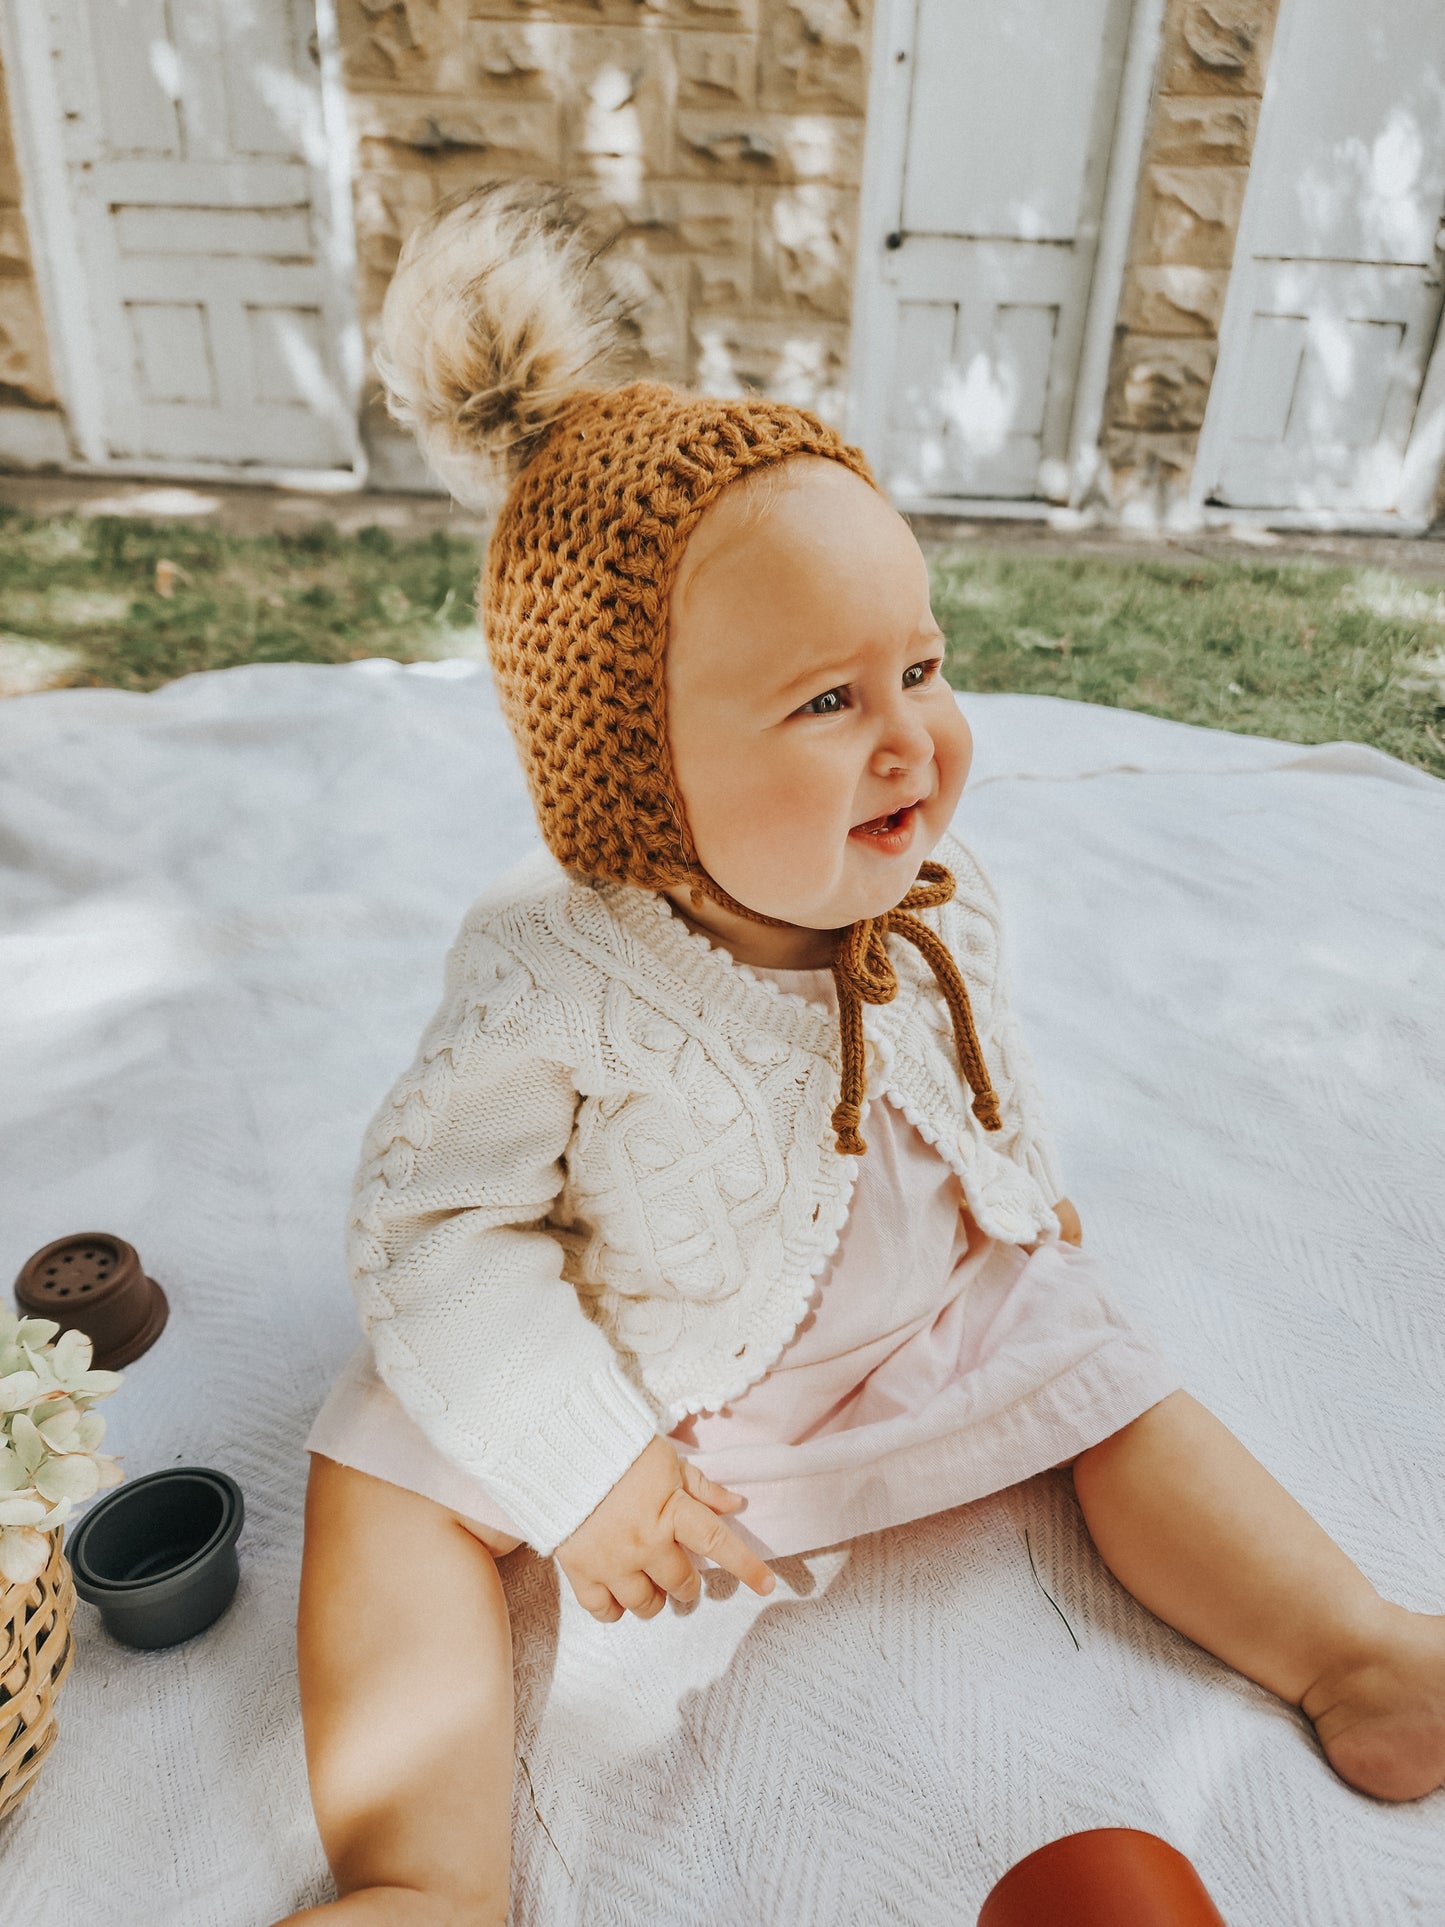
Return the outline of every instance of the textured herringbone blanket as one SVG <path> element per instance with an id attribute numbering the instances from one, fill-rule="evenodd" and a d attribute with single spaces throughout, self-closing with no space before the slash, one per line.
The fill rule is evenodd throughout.
<path id="1" fill-rule="evenodd" d="M 24 1806 L 0 1830 L 0 1909 L 7 1927 L 259 1927 L 331 1893 L 307 1798 L 293 1649 L 308 1422 L 357 1336 L 341 1253 L 341 1216 L 363 1126 L 440 996 L 440 963 L 464 906 L 537 835 L 487 676 L 462 663 L 254 667 L 186 678 L 150 696 L 67 690 L 0 705 L 1 1267 L 8 1282 L 32 1248 L 67 1231 L 110 1228 L 134 1242 L 172 1300 L 170 1327 L 101 1409 L 130 1475 L 185 1461 L 229 1470 L 247 1496 L 240 1591 L 224 1619 L 184 1647 L 141 1655 L 114 1644 L 82 1602 L 59 1742 Z M 964 697 L 979 747 L 958 822 L 998 878 L 1014 932 L 1018 992 L 1088 1241 L 1207 1402 L 1396 1600 L 1445 1611 L 1445 1033 L 1445 786 L 1358 745 L 1304 749 L 1043 698 Z M 779 1564 L 779 1587 L 764 1601 L 715 1570 L 697 1607 L 603 1627 L 582 1612 L 556 1568 L 521 1550 L 501 1566 L 514 1616 L 518 1721 L 513 1920 L 527 1927 L 966 1926 L 1004 1868 L 1054 1835 L 1109 1823 L 1155 1830 L 1194 1858 L 1231 1927 L 1436 1927 L 1445 1920 L 1445 1792 L 1405 1809 L 1359 1797 L 1331 1774 L 1303 1718 L 1156 1621 L 1121 1590 L 1095 1556 L 1063 1474 L 1052 1474 L 918 1524 Z"/>

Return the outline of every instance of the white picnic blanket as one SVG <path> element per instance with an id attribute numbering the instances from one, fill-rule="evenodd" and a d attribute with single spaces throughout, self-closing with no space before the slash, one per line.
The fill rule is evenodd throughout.
<path id="1" fill-rule="evenodd" d="M 260 1927 L 332 1893 L 309 1807 L 293 1658 L 308 1423 L 358 1335 L 342 1261 L 342 1216 L 363 1127 L 437 1002 L 442 955 L 468 902 L 537 837 L 517 764 L 484 668 L 367 664 L 255 666 L 187 677 L 151 694 L 55 691 L 0 703 L 1 1268 L 8 1283 L 32 1249 L 71 1230 L 111 1229 L 133 1242 L 172 1300 L 170 1327 L 101 1409 L 130 1476 L 182 1461 L 224 1468 L 245 1490 L 241 1588 L 224 1618 L 186 1646 L 144 1655 L 115 1644 L 83 1602 L 56 1750 L 0 1840 L 5 1927 Z M 1299 748 L 1056 699 L 965 696 L 978 751 L 957 822 L 998 878 L 1013 928 L 1019 994 L 1088 1242 L 1203 1400 L 1322 1522 L 1385 1593 L 1416 1609 L 1445 1611 L 1445 1032 L 1445 785 L 1360 745 Z M 1231 1927 L 1398 1927 L 1445 1922 L 1445 1791 L 1405 1808 L 1365 1799 L 1332 1775 L 1303 1717 L 1159 1623 L 1116 1584 L 1094 1552 L 1064 1475 L 1049 1475 L 911 1526 L 785 1562 L 766 1601 L 714 1570 L 698 1608 L 600 1626 L 526 1548 L 502 1565 L 515 1623 L 518 1723 L 513 1920 L 523 1927 L 966 1926 L 1004 1869 L 1055 1835 L 1115 1823 L 1157 1831 L 1194 1860 Z"/>

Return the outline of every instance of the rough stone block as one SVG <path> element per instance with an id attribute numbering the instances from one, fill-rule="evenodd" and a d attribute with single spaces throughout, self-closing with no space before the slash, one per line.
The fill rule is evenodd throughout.
<path id="1" fill-rule="evenodd" d="M 7 406 L 0 402 L 0 469 L 23 471 L 53 469 L 73 459 L 74 452 L 70 447 L 62 414 L 57 409 L 22 406 Z"/>
<path id="2" fill-rule="evenodd" d="M 1262 90 L 1278 0 L 1178 0 L 1170 12 L 1160 70 L 1161 93 L 1191 95 L 1218 93 L 1260 96 Z"/>
<path id="3" fill-rule="evenodd" d="M 1248 165 L 1252 153 L 1260 106 L 1259 100 L 1216 95 L 1185 98 L 1162 96 L 1157 100 L 1149 151 L 1152 161 L 1175 166 Z"/>
<path id="4" fill-rule="evenodd" d="M 761 5 L 774 5 L 776 0 L 653 0 L 667 16 L 680 24 L 745 32 L 757 32 Z"/>
<path id="5" fill-rule="evenodd" d="M 596 182 L 623 197 L 637 194 L 645 178 L 669 171 L 671 99 L 675 84 L 669 36 L 614 28 L 582 29 L 567 29 L 566 48 L 567 78 L 562 110 L 562 165 L 568 176 Z"/>
<path id="6" fill-rule="evenodd" d="M 468 13 L 470 18 L 508 21 L 529 20 L 562 20 L 572 17 L 595 22 L 615 21 L 636 24 L 645 18 L 650 22 L 661 10 L 652 0 L 630 0 L 577 0 L 577 4 L 569 5 L 567 0 L 468 0 Z"/>
<path id="7" fill-rule="evenodd" d="M 7 399 L 38 407 L 53 405 L 57 399 L 51 374 L 44 328 L 32 281 L 18 278 L 0 281 L 0 391 L 7 391 Z"/>
<path id="8" fill-rule="evenodd" d="M 450 187 L 492 175 L 554 175 L 561 164 L 561 143 L 558 109 L 550 102 L 465 101 L 452 98 L 379 95 L 352 100 L 362 168 L 395 169 L 407 154 Z"/>
<path id="9" fill-rule="evenodd" d="M 1121 346 L 1114 405 L 1106 412 L 1112 427 L 1177 432 L 1201 427 L 1218 350 L 1216 341 L 1127 336 Z"/>
<path id="10" fill-rule="evenodd" d="M 0 138 L 0 206 L 15 206 L 20 202 L 20 181 L 13 153 L 4 141 Z"/>
<path id="11" fill-rule="evenodd" d="M 756 294 L 762 306 L 797 310 L 846 322 L 851 312 L 856 198 L 852 193 L 814 182 L 775 191 L 761 189 L 758 194 Z"/>
<path id="12" fill-rule="evenodd" d="M 1152 165 L 1145 168 L 1141 191 L 1138 261 L 1145 264 L 1176 264 L 1206 267 L 1228 267 L 1232 260 L 1247 175 L 1246 168 L 1170 168 Z"/>
<path id="13" fill-rule="evenodd" d="M 466 0 L 339 0 L 338 25 L 344 77 L 352 89 L 392 88 L 421 93 L 465 93 L 470 83 Z"/>
<path id="14" fill-rule="evenodd" d="M 1228 270 L 1177 266 L 1133 267 L 1126 277 L 1118 319 L 1121 325 L 1134 333 L 1158 336 L 1182 335 L 1217 338 L 1228 281 Z"/>
<path id="15" fill-rule="evenodd" d="M 1176 435 L 1129 431 L 1107 431 L 1101 441 L 1106 495 L 1124 525 L 1150 526 L 1189 525 L 1187 499 L 1198 439 L 1194 434 Z"/>
<path id="16" fill-rule="evenodd" d="M 29 277 L 31 270 L 31 260 L 23 216 L 18 207 L 0 207 L 0 278 Z"/>
<path id="17" fill-rule="evenodd" d="M 389 280 L 405 235 L 433 206 L 437 197 L 432 177 L 422 164 L 390 171 L 372 170 L 360 175 L 354 187 L 354 215 L 359 263 L 365 272 Z"/>
<path id="18" fill-rule="evenodd" d="M 684 261 L 680 272 L 688 306 L 736 306 L 750 303 L 752 290 L 753 190 L 733 183 L 686 183 L 649 181 L 632 203 L 605 205 L 608 218 L 616 222 L 617 251 L 635 251 L 650 263 L 676 257 Z"/>
<path id="19" fill-rule="evenodd" d="M 573 24 L 598 24 L 648 28 L 666 24 L 727 31 L 754 32 L 757 26 L 758 0 L 470 0 L 469 9 L 471 17 L 514 20 L 520 18 L 547 19 Z"/>
<path id="20" fill-rule="evenodd" d="M 1191 432 L 1174 433 L 1111 427 L 1101 436 L 1101 448 L 1106 461 L 1116 477 L 1131 476 L 1138 482 L 1156 483 L 1162 480 L 1169 484 L 1186 480 L 1192 469 L 1197 436 Z"/>
<path id="21" fill-rule="evenodd" d="M 763 13 L 759 47 L 759 98 L 765 107 L 787 111 L 840 112 L 862 116 L 866 110 L 868 49 L 872 10 L 865 0 L 770 0 Z"/>
<path id="22" fill-rule="evenodd" d="M 6 100 L 4 94 L 4 73 L 0 69 L 0 205 L 9 206 L 19 205 L 21 193 L 20 181 L 8 119 Z"/>
<path id="23" fill-rule="evenodd" d="M 471 21 L 468 26 L 473 82 L 479 92 L 504 97 L 555 100 L 566 90 L 568 71 L 568 30 L 551 22 L 511 22 Z"/>
<path id="24" fill-rule="evenodd" d="M 689 259 L 688 305 L 690 314 L 705 311 L 745 312 L 755 304 L 752 262 L 748 256 L 728 257 L 701 255 Z"/>
<path id="25" fill-rule="evenodd" d="M 693 361 L 689 379 L 704 393 L 722 396 L 764 393 L 810 409 L 835 425 L 842 424 L 847 370 L 847 329 L 836 322 L 707 315 L 692 319 Z"/>
<path id="26" fill-rule="evenodd" d="M 751 36 L 693 31 L 674 33 L 670 38 L 677 78 L 676 103 L 686 106 L 752 109 L 757 99 L 757 44 Z"/>
<path id="27" fill-rule="evenodd" d="M 678 110 L 674 135 L 675 170 L 679 175 L 778 184 L 813 180 L 855 186 L 860 178 L 862 125 L 837 116 L 752 113 L 747 116 L 718 110 Z"/>
<path id="28" fill-rule="evenodd" d="M 688 351 L 689 262 L 683 257 L 657 257 L 640 245 L 633 248 L 628 259 L 633 270 L 632 283 L 637 291 L 628 326 L 629 347 L 640 373 L 662 380 L 685 380 Z"/>
<path id="29" fill-rule="evenodd" d="M 596 205 L 607 208 L 630 240 L 641 240 L 652 253 L 672 251 L 746 258 L 750 251 L 754 209 L 753 190 L 733 182 L 706 182 L 646 181 L 639 197 L 628 203 L 609 204 L 601 196 Z"/>

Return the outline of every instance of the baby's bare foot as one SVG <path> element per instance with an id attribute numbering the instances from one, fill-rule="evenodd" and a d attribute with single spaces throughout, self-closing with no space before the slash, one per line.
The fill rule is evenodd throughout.
<path id="1" fill-rule="evenodd" d="M 1335 1772 L 1357 1789 L 1388 1801 L 1412 1801 L 1445 1784 L 1445 1615 L 1417 1614 L 1387 1601 L 1377 1643 L 1322 1674 L 1300 1702 Z"/>

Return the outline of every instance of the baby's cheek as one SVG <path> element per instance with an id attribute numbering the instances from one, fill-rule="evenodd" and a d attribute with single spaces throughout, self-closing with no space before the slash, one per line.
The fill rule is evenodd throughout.
<path id="1" fill-rule="evenodd" d="M 702 866 L 727 889 L 754 909 L 786 919 L 791 908 L 814 901 L 820 886 L 820 855 L 845 847 L 849 820 L 839 784 L 822 776 L 813 766 L 783 771 L 739 756 L 733 759 L 729 780 L 689 822 Z M 836 866 L 836 855 L 826 873 Z"/>
<path id="2" fill-rule="evenodd" d="M 939 765 L 941 794 L 955 802 L 965 787 L 972 760 L 973 742 L 971 729 L 962 711 L 950 696 L 947 712 L 943 713 L 935 732 L 935 755 Z"/>
<path id="3" fill-rule="evenodd" d="M 820 755 L 816 746 L 810 746 L 810 753 L 797 756 L 786 774 L 758 791 L 758 819 L 768 836 L 775 838 L 783 831 L 788 832 L 802 853 L 816 848 L 819 840 L 835 833 L 845 838 L 852 819 L 848 814 L 856 781 L 851 770 L 841 770 L 835 761 Z"/>

